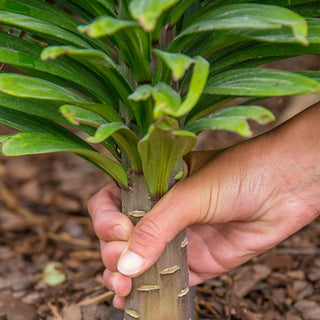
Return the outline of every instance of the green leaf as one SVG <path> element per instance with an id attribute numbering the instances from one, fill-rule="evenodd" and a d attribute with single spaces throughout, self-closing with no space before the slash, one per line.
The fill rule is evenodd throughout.
<path id="1" fill-rule="evenodd" d="M 160 1 L 156 0 L 132 0 L 129 5 L 129 9 L 131 14 L 134 19 L 138 20 L 140 24 L 144 29 L 144 30 L 149 32 L 154 30 L 156 26 L 157 21 L 161 14 L 179 2 L 179 0 L 164 0 Z"/>
<path id="2" fill-rule="evenodd" d="M 34 120 L 27 117 L 31 115 L 38 117 L 51 120 L 66 125 L 73 127 L 90 135 L 94 134 L 95 129 L 84 124 L 70 124 L 70 122 L 63 117 L 59 111 L 60 103 L 53 101 L 44 101 L 32 99 L 18 98 L 4 93 L 0 93 L 0 106 L 5 107 L 4 109 L 0 109 L 1 118 L 1 122 L 5 123 L 10 126 L 22 131 L 29 131 L 31 123 L 35 123 L 36 127 L 31 131 L 47 132 L 50 127 L 46 121 L 43 125 L 41 130 L 38 125 L 42 123 L 41 119 Z M 116 157 L 116 153 L 114 149 L 114 142 L 109 141 L 104 143 L 104 146 Z M 96 122 L 98 117 L 102 120 L 98 125 L 106 122 L 106 120 L 94 113 L 93 114 Z M 10 109 L 20 111 L 20 113 L 11 113 L 6 109 Z M 78 108 L 74 106 L 70 106 L 70 108 Z M 52 134 L 52 131 L 48 132 Z M 56 125 L 54 127 L 56 130 Z"/>
<path id="3" fill-rule="evenodd" d="M 109 36 L 114 34 L 121 30 L 125 29 L 126 28 L 130 28 L 139 26 L 137 22 L 128 20 L 122 20 L 115 18 L 107 16 L 103 16 L 98 18 L 92 22 L 88 25 L 83 25 L 78 27 L 79 31 L 83 33 L 85 33 L 92 38 L 100 38 L 104 36 Z"/>
<path id="4" fill-rule="evenodd" d="M 96 71 L 100 75 L 107 78 L 107 81 L 111 88 L 109 91 L 116 92 L 123 102 L 127 102 L 127 97 L 132 91 L 130 86 L 126 80 L 120 72 L 118 67 L 116 63 L 106 54 L 100 50 L 92 49 L 80 49 L 75 47 L 69 46 L 50 46 L 43 50 L 41 54 L 41 59 L 46 60 L 55 59 L 61 56 L 66 55 L 76 60 L 85 66 L 91 66 L 91 69 Z"/>
<path id="5" fill-rule="evenodd" d="M 44 100 L 60 101 L 71 104 L 79 105 L 99 114 L 109 121 L 121 121 L 120 117 L 111 105 L 92 103 L 82 97 L 78 94 L 59 86 L 44 80 L 21 75 L 6 73 L 2 73 L 0 76 L 0 91 L 17 97 L 34 98 Z"/>
<path id="6" fill-rule="evenodd" d="M 61 10 L 50 4 L 44 1 L 34 0 L 27 0 L 27 4 L 25 0 L 0 0 L 0 9 L 5 11 L 19 14 L 23 14 L 31 17 L 45 21 L 49 21 L 53 24 L 60 27 L 72 32 L 77 32 L 77 26 L 79 23 L 75 18 Z"/>
<path id="7" fill-rule="evenodd" d="M 67 280 L 67 275 L 63 272 L 59 270 L 62 266 L 63 265 L 57 262 L 49 262 L 45 267 L 43 271 L 42 283 L 43 283 L 50 286 L 56 286 L 63 283 Z"/>
<path id="8" fill-rule="evenodd" d="M 267 42 L 286 43 L 299 43 L 289 27 L 284 27 L 280 29 L 258 30 L 241 29 L 229 31 L 217 31 L 208 36 L 206 42 L 203 46 L 204 47 L 201 52 L 201 54 L 207 54 L 225 47 L 231 44 L 236 43 L 252 40 Z M 316 18 L 307 18 L 308 30 L 307 40 L 309 44 L 320 44 L 320 19 Z"/>
<path id="9" fill-rule="evenodd" d="M 309 46 L 301 46 L 300 44 L 264 43 L 258 43 L 241 48 L 234 50 L 229 54 L 225 54 L 222 58 L 216 60 L 214 53 L 210 58 L 215 62 L 211 64 L 210 74 L 220 72 L 222 70 L 240 65 L 241 68 L 244 62 L 252 63 L 258 65 L 262 64 L 264 58 L 272 58 L 268 61 L 283 59 L 287 57 L 293 57 L 301 55 L 310 54 L 317 54 L 320 50 L 320 44 L 309 44 Z"/>
<path id="10" fill-rule="evenodd" d="M 28 132 L 37 132 L 48 133 L 52 134 L 59 135 L 64 138 L 67 138 L 79 142 L 79 138 L 63 127 L 49 120 L 40 118 L 40 117 L 28 114 L 20 111 L 5 107 L 0 107 L 0 122 L 18 130 Z"/>
<path id="11" fill-rule="evenodd" d="M 217 75 L 209 79 L 203 93 L 218 95 L 245 96 L 266 97 L 288 95 L 306 94 L 318 92 L 320 89 L 320 83 L 307 77 L 291 72 L 269 69 L 245 68 L 239 68 L 239 69 L 227 71 Z"/>
<path id="12" fill-rule="evenodd" d="M 129 96 L 129 99 L 137 101 L 145 100 L 152 97 L 155 103 L 154 109 L 153 113 L 155 118 L 159 118 L 165 114 L 169 114 L 173 112 L 179 108 L 181 103 L 181 98 L 179 94 L 173 89 L 165 83 L 160 82 L 154 87 L 147 85 L 143 85 L 137 88 L 137 89 L 133 94 Z"/>
<path id="13" fill-rule="evenodd" d="M 102 117 L 95 113 L 91 111 L 77 106 L 71 105 L 62 105 L 59 110 L 65 119 L 66 119 L 71 123 L 75 125 L 84 124 L 91 126 L 96 127 L 105 123 L 106 123 L 106 120 Z"/>
<path id="14" fill-rule="evenodd" d="M 112 14 L 107 6 L 103 4 L 110 1 L 97 0 L 97 1 L 90 0 L 92 1 L 82 0 L 57 0 L 55 1 L 61 4 L 65 7 L 71 10 L 71 12 L 75 13 L 81 17 L 86 20 L 92 20 L 94 17 L 103 15 L 108 14 Z"/>
<path id="15" fill-rule="evenodd" d="M 318 1 L 314 1 L 309 3 L 304 3 L 291 6 L 288 8 L 290 9 L 305 17 L 319 17 L 320 15 L 320 8 L 319 3 Z"/>
<path id="16" fill-rule="evenodd" d="M 180 1 L 174 9 L 171 15 L 169 24 L 172 26 L 172 25 L 176 24 L 183 15 L 192 4 L 193 2 L 194 4 L 194 0 L 182 0 L 184 1 Z"/>
<path id="17" fill-rule="evenodd" d="M 99 3 L 111 13 L 114 14 L 114 9 L 115 11 L 114 4 L 113 0 L 97 0 L 98 4 Z"/>
<path id="18" fill-rule="evenodd" d="M 79 17 L 86 21 L 89 21 L 93 19 L 95 15 L 90 12 L 85 8 L 83 7 L 81 2 L 74 2 L 71 0 L 56 0 L 56 4 L 57 3 L 68 9 Z"/>
<path id="19" fill-rule="evenodd" d="M 151 126 L 148 133 L 138 144 L 138 149 L 141 156 L 144 175 L 145 177 L 152 196 L 157 197 L 162 196 L 168 189 L 168 180 L 170 173 L 178 159 L 179 159 L 189 152 L 194 146 L 197 140 L 196 136 L 191 132 L 179 130 L 177 121 L 173 119 L 168 118 Z"/>
<path id="20" fill-rule="evenodd" d="M 60 104 L 55 102 L 45 102 L 33 99 L 29 99 L 17 98 L 7 94 L 0 93 L 0 106 L 11 109 L 19 111 L 40 117 L 48 119 L 59 122 L 64 124 L 68 124 L 58 111 Z"/>
<path id="21" fill-rule="evenodd" d="M 196 104 L 200 98 L 205 87 L 206 82 L 208 77 L 210 64 L 203 58 L 198 56 L 194 58 L 195 62 L 194 68 L 189 87 L 186 98 L 185 99 L 175 114 L 176 117 L 179 117 L 189 112 Z"/>
<path id="22" fill-rule="evenodd" d="M 121 149 L 127 154 L 134 170 L 138 171 L 142 171 L 142 167 L 141 160 L 140 156 L 138 152 L 137 146 L 139 139 L 127 126 L 120 122 L 114 122 L 112 123 L 104 124 L 99 127 L 96 132 L 95 136 L 91 137 L 87 139 L 88 142 L 97 143 L 101 142 L 108 138 L 112 136 Z"/>
<path id="23" fill-rule="evenodd" d="M 310 70 L 305 71 L 297 70 L 298 71 L 294 71 L 294 72 L 302 75 L 313 79 L 319 82 L 320 82 L 320 71 L 316 71 Z"/>
<path id="24" fill-rule="evenodd" d="M 7 156 L 15 156 L 37 154 L 56 152 L 69 151 L 85 157 L 100 167 L 121 185 L 127 186 L 127 177 L 125 171 L 121 165 L 98 152 L 80 145 L 74 143 L 51 134 L 35 132 L 30 132 L 26 133 L 20 133 L 15 135 L 2 144 L 2 153 Z"/>
<path id="25" fill-rule="evenodd" d="M 91 64 L 95 65 L 97 64 L 101 64 L 103 68 L 112 68 L 117 69 L 117 65 L 108 55 L 103 52 L 99 50 L 93 49 L 80 49 L 76 47 L 70 46 L 51 46 L 44 49 L 41 54 L 41 60 L 53 60 L 63 55 L 68 55 L 74 58 L 75 57 L 85 59 L 86 62 L 91 60 Z"/>
<path id="26" fill-rule="evenodd" d="M 230 98 L 229 96 L 217 95 L 213 95 L 203 94 L 196 105 L 188 114 L 185 120 L 185 123 L 190 123 L 194 121 L 202 118 L 211 113 L 218 108 L 233 100 L 235 98 Z"/>
<path id="27" fill-rule="evenodd" d="M 291 28 L 294 35 L 302 44 L 307 44 L 306 35 L 307 37 L 307 24 L 305 20 L 296 13 L 288 9 L 275 6 L 256 4 L 238 4 L 226 6 L 212 10 L 202 9 L 203 13 L 196 20 L 179 35 L 179 37 L 189 34 L 206 31 L 222 29 L 226 30 L 243 28 L 250 29 L 277 29 L 283 26 L 287 26 Z"/>
<path id="28" fill-rule="evenodd" d="M 28 30 L 34 32 L 38 34 L 43 34 L 63 43 L 72 44 L 84 48 L 90 48 L 89 44 L 81 38 L 73 33 L 72 33 L 53 24 L 34 18 L 25 15 L 8 12 L 0 10 L 0 23 L 20 28 L 24 30 Z"/>
<path id="29" fill-rule="evenodd" d="M 190 66 L 191 64 L 195 63 L 195 60 L 183 54 L 175 53 L 171 53 L 156 49 L 154 49 L 153 52 L 157 57 L 164 61 L 167 66 L 171 70 L 173 79 L 176 81 L 180 80 L 184 75 L 186 71 Z"/>
<path id="30" fill-rule="evenodd" d="M 183 68 L 189 63 L 194 63 L 194 67 L 188 91 L 185 99 L 181 104 L 181 99 L 179 94 L 167 84 L 163 82 L 158 83 L 157 85 L 153 87 L 149 85 L 143 85 L 137 88 L 137 89 L 133 94 L 129 96 L 129 99 L 136 101 L 145 100 L 152 96 L 155 103 L 153 114 L 154 118 L 158 119 L 164 115 L 169 115 L 178 118 L 189 112 L 195 105 L 198 101 L 201 95 L 206 82 L 209 69 L 209 63 L 203 58 L 199 56 L 193 58 L 191 62 L 186 58 L 182 57 L 185 66 Z M 167 54 L 159 53 L 174 70 L 177 65 L 180 55 L 169 53 Z M 173 61 L 170 65 L 170 56 L 173 55 Z M 156 54 L 159 54 L 158 50 Z M 180 74 L 181 70 L 179 70 Z"/>
<path id="31" fill-rule="evenodd" d="M 21 97 L 26 97 L 43 99 L 52 100 L 58 100 L 72 102 L 72 101 L 79 102 L 87 102 L 87 100 L 83 98 L 79 95 L 71 91 L 59 86 L 44 80 L 25 76 L 16 74 L 6 73 L 2 73 L 0 76 L 0 91 L 13 95 Z"/>
<path id="32" fill-rule="evenodd" d="M 225 130 L 237 133 L 242 136 L 246 137 L 250 137 L 252 134 L 247 119 L 254 120 L 260 124 L 266 124 L 275 119 L 274 115 L 267 109 L 263 107 L 257 106 L 237 106 L 235 107 L 231 107 L 218 110 L 208 117 L 195 121 L 189 125 L 188 125 L 183 129 L 193 132 L 200 132 L 207 129 L 216 130 Z"/>
<path id="33" fill-rule="evenodd" d="M 138 82 L 150 80 L 151 74 L 150 70 L 151 56 L 151 36 L 145 33 L 137 22 L 129 20 L 122 20 L 109 17 L 100 17 L 90 24 L 85 26 L 80 26 L 79 30 L 86 33 L 92 37 L 96 38 L 106 36 L 113 36 L 112 41 L 116 43 L 121 53 L 121 57 L 129 64 Z"/>
<path id="34" fill-rule="evenodd" d="M 73 62 L 69 59 L 63 59 L 57 63 L 53 61 L 45 62 L 40 59 L 41 48 L 36 45 L 29 42 L 4 33 L 0 33 L 0 61 L 24 70 L 30 74 L 33 74 L 33 70 L 39 71 L 65 79 L 70 82 L 63 84 L 67 87 L 71 87 L 81 91 L 88 89 L 93 95 L 103 101 L 111 103 L 110 100 L 106 94 L 104 88 L 96 77 L 90 71 L 85 68 L 80 68 L 79 65 Z M 57 82 L 59 80 L 52 77 L 51 79 Z"/>
<path id="35" fill-rule="evenodd" d="M 241 36 L 244 40 L 247 39 L 252 39 L 261 41 L 276 42 L 291 43 L 298 42 L 297 38 L 293 35 L 290 29 L 286 27 L 278 30 L 268 30 L 270 31 L 262 30 L 249 30 L 251 31 L 240 29 L 234 32 L 237 36 Z M 308 43 L 320 43 L 320 19 L 316 18 L 309 18 L 306 19 L 308 27 L 308 32 L 307 39 Z"/>
<path id="36" fill-rule="evenodd" d="M 264 4 L 273 5 L 279 6 L 286 7 L 297 4 L 307 3 L 315 0 L 263 0 L 263 2 Z M 210 6 L 210 8 L 224 6 L 225 4 L 225 0 L 217 0 L 213 2 L 215 3 L 208 3 L 210 4 L 206 7 Z M 228 4 L 246 3 L 253 2 L 258 2 L 255 0 L 228 0 Z"/>

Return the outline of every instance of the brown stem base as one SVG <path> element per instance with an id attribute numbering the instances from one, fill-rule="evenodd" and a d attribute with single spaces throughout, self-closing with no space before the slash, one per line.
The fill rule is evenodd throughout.
<path id="1" fill-rule="evenodd" d="M 183 231 L 177 235 L 173 241 L 168 244 L 157 262 L 148 270 L 140 276 L 133 279 L 133 286 L 130 295 L 126 298 L 126 302 L 124 319 L 129 320 L 137 319 L 142 320 L 191 320 L 192 316 L 191 309 L 191 302 L 188 281 L 187 244 L 186 233 Z M 123 212 L 127 214 L 135 225 L 153 206 L 157 202 L 152 200 L 143 176 L 130 171 L 129 176 L 131 189 L 123 192 L 122 196 L 123 206 Z"/>

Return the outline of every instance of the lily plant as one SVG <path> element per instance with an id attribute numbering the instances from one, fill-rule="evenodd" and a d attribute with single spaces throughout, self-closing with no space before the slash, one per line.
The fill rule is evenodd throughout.
<path id="1" fill-rule="evenodd" d="M 270 0 L 264 1 L 236 0 L 31 0 L 0 0 L 0 122 L 17 129 L 19 133 L 0 136 L 1 151 L 6 157 L 53 152 L 70 151 L 90 162 L 115 181 L 122 190 L 123 210 L 136 224 L 174 184 L 183 177 L 182 160 L 196 145 L 198 134 L 205 130 L 229 130 L 245 137 L 252 136 L 248 119 L 264 125 L 274 119 L 273 113 L 261 106 L 260 101 L 269 97 L 317 93 L 320 89 L 320 73 L 316 71 L 282 71 L 259 66 L 266 63 L 306 54 L 320 53 L 320 2 L 303 0 Z M 157 263 L 142 275 L 134 279 L 132 292 L 126 300 L 124 319 L 183 319 L 188 320 L 192 318 L 190 295 L 188 283 L 187 241 L 184 230 L 169 244 Z M 14 73 L 4 72 L 6 63 L 19 70 Z M 243 101 L 240 105 L 232 100 Z"/>

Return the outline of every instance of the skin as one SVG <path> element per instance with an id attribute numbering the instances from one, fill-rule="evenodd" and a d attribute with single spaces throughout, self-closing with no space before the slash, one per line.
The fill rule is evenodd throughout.
<path id="1" fill-rule="evenodd" d="M 221 154 L 172 188 L 147 215 L 134 227 L 126 216 L 121 213 L 121 203 L 120 192 L 114 184 L 110 184 L 98 192 L 89 202 L 89 212 L 92 217 L 95 231 L 101 243 L 102 258 L 105 266 L 104 279 L 107 287 L 115 293 L 114 306 L 124 308 L 124 300 L 131 290 L 131 278 L 140 274 L 152 265 L 160 255 L 166 244 L 180 231 L 187 227 L 188 247 L 188 257 L 190 272 L 190 285 L 192 286 L 221 274 L 242 264 L 257 255 L 273 247 L 309 223 L 320 214 L 320 103 L 311 107 L 275 130 L 231 148 Z"/>

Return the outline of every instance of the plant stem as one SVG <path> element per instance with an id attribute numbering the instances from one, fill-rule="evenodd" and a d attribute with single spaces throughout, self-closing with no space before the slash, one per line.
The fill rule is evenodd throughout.
<path id="1" fill-rule="evenodd" d="M 188 283 L 187 245 L 186 234 L 184 230 L 176 236 L 174 240 L 167 245 L 164 251 L 156 263 L 148 270 L 140 276 L 133 279 L 133 285 L 131 293 L 126 299 L 125 314 L 124 319 L 129 320 L 135 319 L 144 320 L 191 320 L 192 316 L 190 295 Z M 144 177 L 130 170 L 128 175 L 129 179 L 130 190 L 124 190 L 122 194 L 123 212 L 127 214 L 135 225 L 154 205 L 158 201 L 152 200 L 147 186 Z"/>

